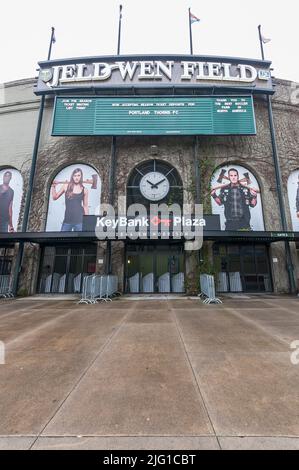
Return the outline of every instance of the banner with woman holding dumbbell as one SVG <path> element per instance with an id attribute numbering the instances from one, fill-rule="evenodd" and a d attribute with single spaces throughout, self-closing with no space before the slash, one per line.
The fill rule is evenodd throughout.
<path id="1" fill-rule="evenodd" d="M 60 231 L 65 232 L 78 231 L 82 231 L 83 215 L 94 215 L 100 203 L 100 195 L 99 178 L 94 169 L 86 165 L 71 165 L 60 172 L 55 178 L 52 183 L 50 197 L 48 214 L 46 231 Z"/>

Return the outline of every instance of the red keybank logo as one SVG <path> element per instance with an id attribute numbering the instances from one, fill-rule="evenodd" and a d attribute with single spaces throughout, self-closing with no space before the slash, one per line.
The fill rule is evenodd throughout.
<path id="1" fill-rule="evenodd" d="M 150 220 L 150 221 L 152 225 L 157 226 L 160 224 L 162 224 L 168 227 L 169 227 L 171 223 L 171 219 L 160 219 L 157 215 Z"/>

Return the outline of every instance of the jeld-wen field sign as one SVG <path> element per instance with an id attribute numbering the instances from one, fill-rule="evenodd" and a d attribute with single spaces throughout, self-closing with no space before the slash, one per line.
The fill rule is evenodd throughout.
<path id="1" fill-rule="evenodd" d="M 54 112 L 52 135 L 56 136 L 95 135 L 226 135 L 230 134 L 241 135 L 256 135 L 255 119 L 252 96 L 240 96 L 226 97 L 211 97 L 165 98 L 161 97 L 147 98 L 101 98 L 75 97 L 69 98 L 57 97 Z"/>

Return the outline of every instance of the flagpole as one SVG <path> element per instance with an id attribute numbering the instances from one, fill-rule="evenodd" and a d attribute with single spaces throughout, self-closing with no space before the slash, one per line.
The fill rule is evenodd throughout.
<path id="1" fill-rule="evenodd" d="M 192 34 L 191 17 L 191 10 L 189 7 L 188 11 L 189 17 L 189 29 L 190 45 L 190 54 L 193 55 L 193 45 Z"/>
<path id="2" fill-rule="evenodd" d="M 118 55 L 120 55 L 120 50 L 121 38 L 121 34 L 122 18 L 122 5 L 119 5 L 119 22 L 118 37 L 117 54 Z"/>
<path id="3" fill-rule="evenodd" d="M 47 59 L 50 60 L 52 51 L 52 46 L 55 41 L 55 29 L 53 26 L 51 29 L 51 36 L 49 48 L 48 53 Z"/>
<path id="4" fill-rule="evenodd" d="M 33 190 L 39 146 L 42 124 L 44 110 L 45 104 L 45 95 L 43 94 L 41 98 L 39 110 L 38 119 L 33 150 L 32 159 L 28 184 L 28 190 L 26 196 L 23 216 L 22 227 L 22 231 L 23 233 L 27 232 L 28 228 L 29 216 L 32 199 Z M 13 295 L 16 296 L 18 289 L 19 279 L 22 267 L 24 251 L 24 243 L 22 240 L 19 245 L 15 266 L 14 273 L 12 288 Z M 54 34 L 56 30 L 52 27 L 47 59 L 51 60 L 52 46 L 55 41 Z"/>
<path id="5" fill-rule="evenodd" d="M 116 155 L 117 147 L 117 140 L 115 134 L 111 139 L 111 151 L 110 156 L 108 192 L 109 193 L 108 200 L 110 205 L 114 205 L 115 174 L 116 170 L 117 160 L 117 153 Z M 106 254 L 104 272 L 108 275 L 112 273 L 112 245 L 111 240 L 108 239 L 106 243 Z M 119 5 L 119 25 L 118 34 L 117 55 L 120 55 L 121 36 L 122 16 L 122 5 Z"/>
<path id="6" fill-rule="evenodd" d="M 262 37 L 261 30 L 261 25 L 258 26 L 259 37 L 261 52 L 262 60 L 265 60 L 264 50 Z"/>

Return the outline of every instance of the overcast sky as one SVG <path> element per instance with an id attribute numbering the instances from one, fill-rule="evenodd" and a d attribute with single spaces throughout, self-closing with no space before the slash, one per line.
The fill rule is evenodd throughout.
<path id="1" fill-rule="evenodd" d="M 258 24 L 262 24 L 264 36 L 273 39 L 270 43 L 265 45 L 266 58 L 272 60 L 274 69 L 273 76 L 299 82 L 299 63 L 298 58 L 299 36 L 298 20 L 299 16 L 299 3 L 293 0 L 285 0 L 278 2 L 271 0 L 253 0 L 246 2 L 239 0 L 211 0 L 207 1 L 189 0 L 74 0 L 52 0 L 45 2 L 34 0 L 11 0 L 1 5 L 0 52 L 0 83 L 18 79 L 36 76 L 37 61 L 46 59 L 51 25 L 56 28 L 56 43 L 53 48 L 52 58 L 59 58 L 115 54 L 117 45 L 118 13 L 119 4 L 123 3 L 122 43 L 121 52 L 125 54 L 162 53 L 180 54 L 189 53 L 188 8 L 202 20 L 192 26 L 194 47 L 194 54 L 219 55 L 252 58 L 260 58 L 260 53 L 257 30 Z"/>

